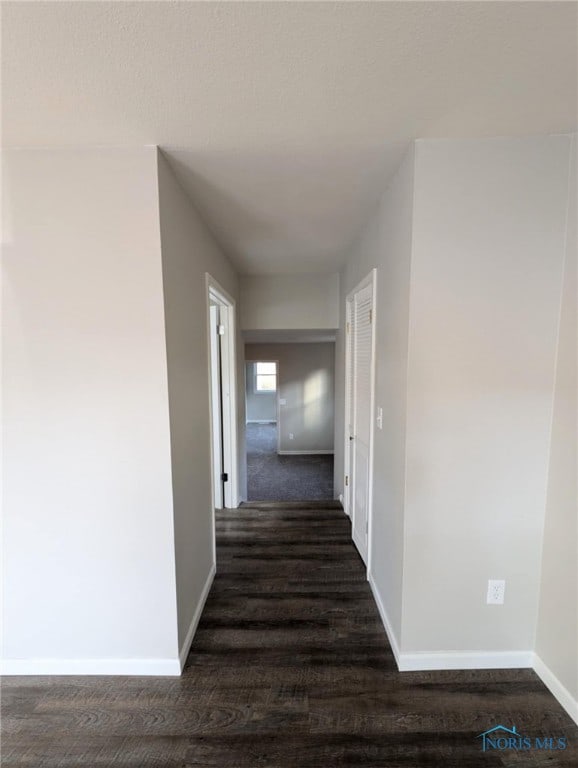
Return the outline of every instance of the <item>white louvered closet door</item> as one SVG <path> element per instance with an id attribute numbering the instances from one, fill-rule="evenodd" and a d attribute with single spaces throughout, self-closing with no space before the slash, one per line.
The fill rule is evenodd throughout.
<path id="1" fill-rule="evenodd" d="M 372 338 L 373 330 L 372 314 L 373 300 L 373 286 L 369 284 L 354 295 L 352 332 L 353 340 L 353 415 L 352 470 L 353 539 L 363 560 L 367 565 L 370 467 L 371 413 Z"/>
<path id="2" fill-rule="evenodd" d="M 354 411 L 355 407 L 354 392 L 354 330 L 355 326 L 354 313 L 354 298 L 347 300 L 347 314 L 346 318 L 347 324 L 346 342 L 347 346 L 346 359 L 348 363 L 346 373 L 346 411 L 348 418 L 345 427 L 346 431 L 347 473 L 345 492 L 345 511 L 353 520 L 353 489 L 354 439 Z"/>

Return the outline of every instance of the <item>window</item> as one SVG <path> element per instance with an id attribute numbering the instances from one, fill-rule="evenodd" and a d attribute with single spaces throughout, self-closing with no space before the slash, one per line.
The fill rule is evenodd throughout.
<path id="1" fill-rule="evenodd" d="M 254 370 L 255 374 L 254 379 L 254 389 L 255 393 L 271 393 L 276 392 L 277 384 L 276 363 L 272 362 L 257 362 L 254 366 Z"/>

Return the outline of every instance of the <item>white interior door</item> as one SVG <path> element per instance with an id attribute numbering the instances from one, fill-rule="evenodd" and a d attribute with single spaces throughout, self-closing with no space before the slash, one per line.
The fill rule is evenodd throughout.
<path id="1" fill-rule="evenodd" d="M 235 337 L 235 304 L 229 295 L 207 273 L 207 288 L 208 294 L 211 410 L 212 436 L 212 483 L 215 508 L 235 508 L 238 504 L 237 453 L 236 366 Z"/>
<path id="2" fill-rule="evenodd" d="M 345 394 L 346 413 L 345 422 L 345 476 L 344 499 L 344 510 L 349 517 L 353 517 L 353 501 L 352 497 L 353 487 L 354 445 L 354 356 L 354 298 L 347 298 L 346 307 L 346 371 Z"/>
<path id="3" fill-rule="evenodd" d="M 223 420 L 222 371 L 220 332 L 220 306 L 210 298 L 209 314 L 210 318 L 210 354 L 211 376 L 211 404 L 213 437 L 212 441 L 213 457 L 213 475 L 214 507 L 221 510 L 224 504 L 224 492 L 223 475 L 224 471 Z"/>
<path id="4" fill-rule="evenodd" d="M 368 555 L 369 521 L 371 498 L 371 478 L 373 399 L 373 307 L 374 295 L 373 280 L 354 292 L 352 299 L 350 335 L 352 339 L 350 352 L 352 383 L 351 392 L 350 457 L 350 495 L 353 539 L 363 560 L 367 565 Z"/>
<path id="5" fill-rule="evenodd" d="M 236 461 L 236 449 L 234 445 L 232 430 L 235 417 L 232 404 L 232 370 L 234 366 L 234 353 L 231 349 L 231 336 L 230 332 L 232 309 L 228 306 L 220 306 L 219 330 L 221 373 L 221 410 L 222 432 L 222 474 L 223 502 L 225 507 L 232 508 L 237 506 L 232 481 L 234 465 Z"/>

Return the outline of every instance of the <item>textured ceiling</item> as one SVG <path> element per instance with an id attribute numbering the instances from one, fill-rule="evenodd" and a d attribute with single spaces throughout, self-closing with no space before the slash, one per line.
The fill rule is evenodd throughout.
<path id="1" fill-rule="evenodd" d="M 227 253 L 244 273 L 333 270 L 372 209 L 408 142 L 415 138 L 542 134 L 576 131 L 577 5 L 572 2 L 269 2 L 54 2 L 3 2 L 2 7 L 2 121 L 4 145 L 21 146 L 159 144 Z"/>
<path id="2" fill-rule="evenodd" d="M 173 149 L 167 152 L 169 163 L 224 249 L 242 274 L 269 274 L 337 271 L 346 250 L 374 208 L 390 175 L 399 165 L 408 144 L 383 142 L 375 147 L 286 147 L 212 153 Z"/>

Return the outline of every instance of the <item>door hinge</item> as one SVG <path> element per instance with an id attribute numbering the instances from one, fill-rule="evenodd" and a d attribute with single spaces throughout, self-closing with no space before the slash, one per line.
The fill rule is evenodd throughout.
<path id="1" fill-rule="evenodd" d="M 371 308 L 369 311 L 369 322 L 371 325 L 372 321 L 372 315 L 373 313 Z"/>
<path id="2" fill-rule="evenodd" d="M 217 325 L 217 334 L 220 335 L 224 335 L 225 333 L 225 326 L 221 324 Z"/>
<path id="3" fill-rule="evenodd" d="M 345 486 L 348 486 L 349 484 L 349 479 L 347 475 L 345 477 Z"/>
<path id="4" fill-rule="evenodd" d="M 346 333 L 349 334 L 350 332 L 350 324 L 348 321 L 346 324 Z"/>
<path id="5" fill-rule="evenodd" d="M 366 520 L 366 537 L 368 534 L 368 520 Z"/>
<path id="6" fill-rule="evenodd" d="M 228 482 L 228 473 L 222 473 L 221 476 L 221 480 L 224 482 Z"/>

